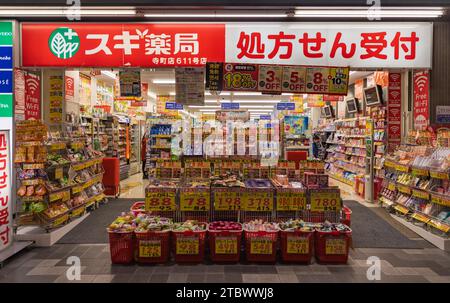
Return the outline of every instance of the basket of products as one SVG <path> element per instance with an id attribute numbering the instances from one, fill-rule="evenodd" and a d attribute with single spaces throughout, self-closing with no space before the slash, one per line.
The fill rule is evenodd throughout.
<path id="1" fill-rule="evenodd" d="M 60 226 L 66 224 L 69 219 L 69 209 L 65 203 L 61 202 L 57 202 L 49 205 L 48 208 L 38 214 L 42 225 L 45 229 L 49 230 Z"/>
<path id="2" fill-rule="evenodd" d="M 242 224 L 236 222 L 226 221 L 216 221 L 209 224 L 208 229 L 210 250 L 211 258 L 213 262 L 239 262 L 240 257 L 240 253 L 242 233 Z"/>
<path id="3" fill-rule="evenodd" d="M 200 222 L 193 220 L 188 220 L 182 223 L 175 223 L 172 230 L 173 238 L 173 249 L 176 263 L 199 263 L 203 261 L 205 252 L 205 242 L 207 227 L 207 223 Z"/>
<path id="4" fill-rule="evenodd" d="M 144 214 L 138 214 L 134 220 L 136 226 L 135 231 L 135 259 L 137 263 L 165 263 L 169 260 L 170 252 L 170 232 L 173 223 L 171 219 L 155 216 L 151 216 Z"/>
<path id="5" fill-rule="evenodd" d="M 135 225 L 133 221 L 136 218 L 130 213 L 122 213 L 122 215 L 116 218 L 113 223 L 111 223 L 107 229 L 109 236 L 110 251 L 111 257 L 111 262 L 114 264 L 129 264 L 133 262 L 134 258 L 134 233 Z"/>
<path id="6" fill-rule="evenodd" d="M 275 263 L 277 255 L 277 246 L 279 227 L 277 223 L 264 222 L 263 220 L 258 219 L 244 223 L 244 234 L 246 253 L 246 257 L 249 262 L 262 262 Z"/>
<path id="7" fill-rule="evenodd" d="M 315 225 L 311 223 L 306 223 L 302 220 L 290 219 L 290 220 L 280 223 L 281 255 L 283 262 L 289 262 L 310 263 L 313 255 L 314 239 Z"/>
<path id="8" fill-rule="evenodd" d="M 130 212 L 134 214 L 133 215 L 137 217 L 140 214 L 144 214 L 146 212 L 145 209 L 145 201 L 137 201 L 139 202 L 135 202 L 130 208 Z"/>
<path id="9" fill-rule="evenodd" d="M 318 262 L 328 264 L 346 264 L 348 260 L 349 250 L 352 239 L 352 230 L 347 226 L 343 224 L 334 224 L 327 222 L 321 224 L 316 228 L 315 241 L 315 255 Z"/>

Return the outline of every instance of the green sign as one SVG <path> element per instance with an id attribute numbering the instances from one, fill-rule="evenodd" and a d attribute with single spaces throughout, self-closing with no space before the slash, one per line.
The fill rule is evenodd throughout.
<path id="1" fill-rule="evenodd" d="M 61 59 L 67 59 L 72 57 L 76 54 L 79 49 L 80 41 L 78 34 L 70 28 L 65 27 L 61 27 L 54 30 L 50 36 L 48 41 L 49 47 L 53 55 Z"/>
<path id="2" fill-rule="evenodd" d="M 12 22 L 0 22 L 0 45 L 5 45 L 12 46 L 13 44 L 12 24 Z"/>
<path id="3" fill-rule="evenodd" d="M 13 115 L 13 98 L 12 94 L 1 94 L 0 97 L 0 117 L 12 117 Z"/>

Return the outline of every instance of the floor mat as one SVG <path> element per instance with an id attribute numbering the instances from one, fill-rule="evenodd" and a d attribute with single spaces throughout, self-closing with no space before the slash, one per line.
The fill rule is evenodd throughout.
<path id="1" fill-rule="evenodd" d="M 431 247 L 429 243 L 422 239 L 418 240 L 413 240 L 409 238 L 395 227 L 399 223 L 389 216 L 379 216 L 377 208 L 369 208 L 354 201 L 344 201 L 344 204 L 352 209 L 351 223 L 353 242 L 353 246 L 356 248 L 398 248 L 407 249 Z"/>
<path id="2" fill-rule="evenodd" d="M 100 208 L 94 211 L 82 222 L 73 229 L 61 239 L 57 242 L 63 244 L 88 244 L 107 243 L 109 242 L 108 235 L 106 231 L 107 226 L 122 212 L 129 211 L 133 203 L 143 199 L 110 199 L 107 204 L 100 206 Z"/>

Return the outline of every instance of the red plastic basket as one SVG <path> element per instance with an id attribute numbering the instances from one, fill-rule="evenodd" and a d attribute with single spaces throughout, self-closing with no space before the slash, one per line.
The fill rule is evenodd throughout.
<path id="1" fill-rule="evenodd" d="M 261 231 L 250 231 L 244 230 L 245 239 L 246 257 L 249 262 L 260 262 L 275 263 L 277 255 L 277 249 L 278 231 L 273 232 Z"/>
<path id="2" fill-rule="evenodd" d="M 131 207 L 130 210 L 133 214 L 135 217 L 139 215 L 137 214 L 145 213 L 145 208 L 144 210 L 140 208 L 143 206 L 145 207 L 145 202 L 143 201 L 137 201 L 139 202 L 135 202 Z"/>
<path id="3" fill-rule="evenodd" d="M 234 263 L 239 262 L 240 258 L 241 245 L 242 233 L 242 228 L 238 231 L 234 230 L 230 231 L 222 231 L 212 230 L 208 229 L 209 241 L 210 252 L 211 260 L 218 263 Z"/>
<path id="4" fill-rule="evenodd" d="M 205 246 L 206 230 L 202 231 L 187 231 L 181 232 L 173 231 L 173 239 L 172 246 L 174 254 L 175 262 L 180 263 L 201 263 L 204 259 L 205 250 Z"/>
<path id="5" fill-rule="evenodd" d="M 135 246 L 135 258 L 136 262 L 141 263 L 164 263 L 168 262 L 170 254 L 170 231 L 149 231 L 147 232 L 135 232 L 136 237 Z"/>
<path id="6" fill-rule="evenodd" d="M 121 233 L 108 231 L 109 235 L 110 250 L 111 258 L 111 262 L 114 264 L 129 264 L 133 262 L 134 248 L 134 232 L 125 232 Z"/>
<path id="7" fill-rule="evenodd" d="M 314 231 L 304 231 L 297 230 L 293 231 L 280 231 L 281 247 L 281 254 L 283 262 L 311 263 L 313 253 L 314 241 Z"/>
<path id="8" fill-rule="evenodd" d="M 346 206 L 343 206 L 342 212 L 341 223 L 342 223 L 350 227 L 351 223 L 351 216 L 352 212 L 350 208 Z"/>
<path id="9" fill-rule="evenodd" d="M 346 232 L 342 232 L 336 231 L 329 232 L 317 230 L 315 240 L 315 254 L 316 258 L 319 263 L 334 264 L 346 264 L 348 260 L 349 251 L 350 243 L 351 245 L 352 234 L 351 230 Z"/>

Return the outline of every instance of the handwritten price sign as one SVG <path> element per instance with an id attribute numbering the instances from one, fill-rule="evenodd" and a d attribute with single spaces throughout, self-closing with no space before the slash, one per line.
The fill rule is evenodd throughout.
<path id="1" fill-rule="evenodd" d="M 287 239 L 287 253 L 290 254 L 308 254 L 309 252 L 309 239 L 305 237 L 295 236 L 288 236 Z"/>
<path id="2" fill-rule="evenodd" d="M 273 193 L 269 192 L 247 192 L 243 194 L 244 202 L 244 210 L 249 211 L 272 211 L 273 209 Z"/>
<path id="3" fill-rule="evenodd" d="M 347 247 L 346 240 L 344 239 L 326 239 L 326 254 L 329 255 L 345 255 L 347 252 Z"/>
<path id="4" fill-rule="evenodd" d="M 215 241 L 215 253 L 218 254 L 236 254 L 237 252 L 237 239 L 234 237 L 217 237 Z"/>
<path id="5" fill-rule="evenodd" d="M 346 94 L 348 89 L 349 73 L 349 69 L 348 67 L 342 68 L 338 68 L 334 67 L 336 68 L 329 68 L 328 81 L 328 92 L 331 94 Z"/>
<path id="6" fill-rule="evenodd" d="M 140 257 L 153 258 L 161 257 L 161 241 L 159 240 L 151 240 L 147 241 L 139 241 L 139 255 Z"/>
<path id="7" fill-rule="evenodd" d="M 183 211 L 208 211 L 210 208 L 210 193 L 208 192 L 204 192 L 196 191 L 198 192 L 193 192 L 189 191 L 191 192 L 182 192 L 180 196 L 180 210 Z"/>
<path id="8" fill-rule="evenodd" d="M 268 238 L 252 238 L 251 241 L 250 253 L 253 254 L 272 254 L 272 240 Z"/>
<path id="9" fill-rule="evenodd" d="M 146 195 L 146 202 L 145 207 L 146 211 L 172 211 L 176 210 L 175 197 L 175 192 L 165 191 L 167 192 L 147 192 Z"/>
<path id="10" fill-rule="evenodd" d="M 339 190 L 329 190 L 325 191 L 311 191 L 311 211 L 323 212 L 326 211 L 336 211 L 341 209 L 340 193 Z"/>
<path id="11" fill-rule="evenodd" d="M 241 208 L 242 193 L 236 192 L 215 192 L 214 195 L 214 209 L 216 210 L 220 210 L 224 211 L 229 210 L 240 210 Z"/>
<path id="12" fill-rule="evenodd" d="M 176 239 L 176 254 L 181 255 L 198 255 L 199 253 L 199 238 L 197 237 L 181 237 Z"/>
<path id="13" fill-rule="evenodd" d="M 277 200 L 277 210 L 280 211 L 291 211 L 304 210 L 306 207 L 306 197 L 305 193 L 299 192 L 278 192 L 276 202 Z"/>

